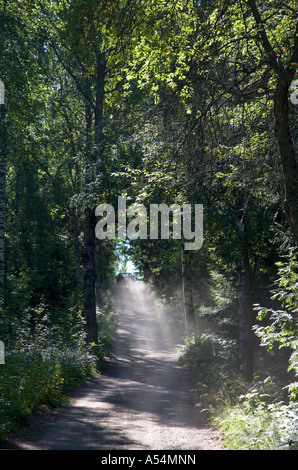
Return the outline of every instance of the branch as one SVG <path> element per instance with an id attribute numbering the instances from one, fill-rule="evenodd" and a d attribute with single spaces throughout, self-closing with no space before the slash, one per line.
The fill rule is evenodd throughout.
<path id="1" fill-rule="evenodd" d="M 74 81 L 76 85 L 78 90 L 89 105 L 94 109 L 94 104 L 90 96 L 84 89 L 81 84 L 79 79 L 78 78 L 74 73 L 70 66 L 65 62 L 57 48 L 54 42 L 55 41 L 50 41 L 49 45 L 51 46 L 55 54 L 62 66 Z"/>
<path id="2" fill-rule="evenodd" d="M 269 63 L 272 67 L 278 71 L 280 71 L 280 66 L 275 52 L 269 40 L 264 27 L 264 23 L 259 12 L 258 8 L 257 8 L 255 0 L 247 0 L 248 5 L 249 5 L 253 15 L 258 28 L 260 38 L 264 49 L 268 56 L 269 62 Z"/>
<path id="3" fill-rule="evenodd" d="M 297 20 L 296 27 L 295 35 L 294 48 L 293 53 L 291 59 L 291 63 L 297 63 L 298 61 L 298 22 Z"/>

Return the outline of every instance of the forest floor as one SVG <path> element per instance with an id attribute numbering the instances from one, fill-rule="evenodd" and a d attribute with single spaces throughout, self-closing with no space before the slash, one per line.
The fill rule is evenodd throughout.
<path id="1" fill-rule="evenodd" d="M 71 403 L 65 407 L 37 415 L 29 428 L 15 439 L 11 446 L 16 449 L 31 450 L 178 450 L 224 450 L 219 433 L 207 424 L 203 410 L 196 406 L 195 389 L 195 381 L 187 369 L 178 365 L 176 352 L 167 328 L 162 319 L 156 316 L 153 299 L 148 288 L 142 282 L 119 288 L 115 300 L 119 321 L 111 349 L 110 356 L 101 375 L 92 379 L 73 393 Z"/>

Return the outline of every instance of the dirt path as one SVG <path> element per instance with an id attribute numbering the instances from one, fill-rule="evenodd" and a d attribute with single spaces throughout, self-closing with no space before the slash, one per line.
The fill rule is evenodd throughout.
<path id="1" fill-rule="evenodd" d="M 203 424 L 199 409 L 195 407 L 193 389 L 194 385 L 190 376 L 185 369 L 177 365 L 177 358 L 166 327 L 155 316 L 153 302 L 149 292 L 142 284 L 136 284 L 131 288 L 118 289 L 117 306 L 119 314 L 119 326 L 115 336 L 111 357 L 103 374 L 78 390 L 75 394 L 75 401 L 71 405 L 47 414 L 45 418 L 35 425 L 35 429 L 16 442 L 18 449 L 39 450 L 176 450 L 219 450 L 224 448 L 216 431 Z"/>

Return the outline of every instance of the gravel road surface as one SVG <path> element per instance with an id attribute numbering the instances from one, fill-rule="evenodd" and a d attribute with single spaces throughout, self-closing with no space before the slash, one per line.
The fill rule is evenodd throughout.
<path id="1" fill-rule="evenodd" d="M 177 355 L 166 326 L 156 315 L 153 298 L 148 288 L 142 282 L 127 286 L 119 287 L 115 301 L 119 317 L 119 325 L 113 341 L 110 357 L 102 374 L 78 389 L 73 395 L 74 400 L 70 405 L 44 414 L 34 420 L 34 426 L 15 441 L 15 448 L 29 450 L 223 450 L 224 446 L 217 431 L 210 427 L 204 422 L 200 408 L 196 406 L 194 391 L 194 382 L 188 371 L 177 364 Z"/>

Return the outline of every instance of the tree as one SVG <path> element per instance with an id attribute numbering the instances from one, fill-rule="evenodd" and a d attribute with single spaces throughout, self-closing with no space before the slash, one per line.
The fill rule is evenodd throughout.
<path id="1" fill-rule="evenodd" d="M 279 147 L 283 176 L 285 192 L 284 208 L 287 219 L 297 246 L 298 244 L 298 174 L 297 157 L 293 140 L 290 129 L 289 108 L 289 90 L 298 66 L 298 28 L 297 11 L 295 2 L 290 2 L 281 6 L 279 2 L 272 6 L 270 1 L 263 5 L 263 18 L 254 0 L 246 0 L 254 18 L 257 30 L 257 36 L 262 46 L 264 58 L 269 69 L 276 78 L 276 84 L 274 88 L 274 100 L 275 134 Z M 281 31 L 281 48 L 274 44 L 274 40 L 271 34 L 272 24 Z M 283 20 L 281 25 L 277 26 L 276 21 L 277 16 L 279 17 L 283 16 Z M 267 18 L 263 19 L 265 14 L 267 14 Z"/>
<path id="2" fill-rule="evenodd" d="M 45 31 L 44 40 L 54 52 L 59 63 L 72 80 L 81 99 L 85 124 L 85 215 L 83 259 L 84 263 L 84 312 L 87 322 L 87 342 L 97 344 L 96 302 L 96 293 L 100 293 L 98 287 L 100 275 L 97 266 L 96 260 L 99 249 L 99 243 L 95 237 L 95 206 L 105 198 L 105 192 L 107 188 L 107 177 L 104 154 L 105 150 L 104 128 L 108 119 L 105 115 L 105 106 L 111 93 L 119 87 L 123 80 L 123 74 L 121 68 L 127 54 L 128 40 L 133 23 L 135 2 L 130 0 L 122 4 L 108 1 L 102 2 L 81 0 L 76 2 L 60 1 L 54 6 L 55 14 L 55 21 L 53 21 L 53 6 L 45 2 L 40 3 L 36 24 L 37 28 L 43 21 Z"/>
<path id="3" fill-rule="evenodd" d="M 0 305 L 4 299 L 4 290 L 5 268 L 5 219 L 6 197 L 6 177 L 7 155 L 7 145 L 6 112 L 5 105 L 1 103 L 0 108 L 0 174 Z"/>
<path id="4" fill-rule="evenodd" d="M 5 223 L 6 201 L 6 173 L 8 157 L 7 123 L 5 99 L 5 89 L 4 76 L 0 76 L 1 84 L 0 121 L 0 306 L 4 299 L 5 264 Z M 5 30 L 2 29 L 0 35 L 0 47 L 3 51 L 6 45 Z M 5 17 L 3 12 L 0 17 L 1 21 L 5 24 Z M 3 69 L 4 64 L 2 59 L 1 64 Z"/>
<path id="5" fill-rule="evenodd" d="M 134 67 L 140 88 L 149 89 L 154 99 L 156 116 L 170 116 L 171 126 L 164 126 L 163 135 L 176 134 L 166 151 L 159 143 L 170 139 L 163 136 L 159 141 L 158 152 L 151 151 L 150 167 L 146 168 L 147 182 L 152 181 L 162 186 L 161 181 L 165 179 L 165 170 L 176 190 L 183 182 L 186 196 L 197 202 L 203 202 L 207 213 L 213 214 L 213 220 L 207 215 L 206 230 L 214 234 L 212 225 L 216 226 L 218 232 L 210 247 L 236 272 L 238 263 L 240 280 L 239 299 L 239 320 L 240 342 L 246 378 L 251 381 L 253 371 L 253 340 L 251 328 L 253 320 L 253 295 L 262 264 L 266 264 L 274 254 L 275 247 L 266 249 L 265 239 L 270 239 L 274 222 L 273 216 L 279 192 L 279 172 L 276 166 L 276 149 L 272 137 L 271 113 L 276 112 L 271 98 L 275 99 L 276 84 L 275 77 L 271 74 L 273 65 L 272 58 L 263 54 L 258 29 L 255 28 L 255 20 L 244 3 L 225 2 L 220 5 L 216 2 L 197 6 L 191 5 L 187 13 L 184 5 L 178 2 L 174 5 L 159 2 L 146 12 L 151 35 L 143 33 L 136 56 L 141 65 Z M 288 28 L 294 13 L 292 6 L 267 6 L 265 1 L 263 11 L 269 13 L 266 23 L 273 42 L 277 18 L 282 21 L 278 27 L 278 39 L 285 42 L 285 48 L 293 48 L 295 24 Z M 292 169 L 287 176 L 292 178 L 290 194 L 298 196 L 293 158 Z M 175 112 L 170 105 L 175 99 L 178 125 L 173 126 Z M 276 120 L 275 131 L 280 132 L 284 125 Z M 159 153 L 155 161 L 159 163 L 154 167 L 152 155 Z M 262 219 L 261 206 L 269 216 Z M 293 73 L 293 65 L 288 67 Z M 163 33 L 159 29 L 162 23 Z M 167 60 L 161 61 L 161 55 Z"/>
<path id="6" fill-rule="evenodd" d="M 4 91 L 4 103 L 0 105 L 0 302 L 4 301 L 5 267 L 5 231 L 6 209 L 6 177 L 10 156 L 9 142 L 11 142 L 11 130 L 13 126 L 20 109 L 26 100 L 24 90 L 32 78 L 35 63 L 31 53 L 25 46 L 24 24 L 16 2 L 10 2 L 9 6 L 7 2 L 0 1 L 0 19 L 1 23 L 0 40 L 0 45 L 1 57 L 0 61 L 1 71 L 1 95 Z M 25 61 L 32 66 L 29 73 L 23 66 Z"/>
<path id="7" fill-rule="evenodd" d="M 181 243 L 182 259 L 182 282 L 183 302 L 187 335 L 191 336 L 192 334 L 196 334 L 195 316 L 194 307 L 192 285 L 191 259 L 191 252 L 186 250 L 185 249 L 184 241 Z"/>

